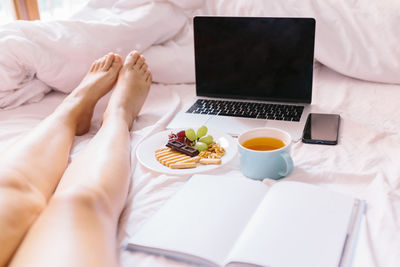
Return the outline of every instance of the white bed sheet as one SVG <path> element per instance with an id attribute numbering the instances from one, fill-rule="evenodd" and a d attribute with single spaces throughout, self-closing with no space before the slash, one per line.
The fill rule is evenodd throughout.
<path id="1" fill-rule="evenodd" d="M 292 154 L 295 165 L 294 171 L 285 180 L 301 181 L 314 184 L 366 200 L 367 206 L 365 219 L 362 223 L 359 240 L 353 266 L 357 267 L 378 266 L 398 266 L 400 259 L 400 184 L 400 166 L 397 162 L 400 158 L 400 118 L 397 100 L 400 96 L 400 86 L 368 82 L 347 77 L 337 73 L 319 64 L 315 71 L 313 102 L 312 108 L 313 112 L 339 113 L 342 118 L 338 146 L 309 145 L 298 142 L 293 145 Z M 127 237 L 135 233 L 140 227 L 176 190 L 188 177 L 181 177 L 162 175 L 147 170 L 136 163 L 134 178 L 134 187 L 130 207 L 124 219 Z M 121 266 L 186 266 L 187 264 L 177 262 L 161 257 L 148 255 L 137 252 L 122 251 Z M 194 85 L 188 85 L 177 88 L 170 86 L 180 97 L 184 104 L 194 96 Z M 212 173 L 220 175 L 231 173 L 239 173 L 238 157 L 229 164 Z M 266 184 L 275 182 L 267 179 Z"/>
<path id="2" fill-rule="evenodd" d="M 285 180 L 301 181 L 314 184 L 366 200 L 367 204 L 366 215 L 362 227 L 353 266 L 358 267 L 378 266 L 389 267 L 398 267 L 400 260 L 400 167 L 398 163 L 400 157 L 400 112 L 397 101 L 400 97 L 400 85 L 380 84 L 353 79 L 337 73 L 319 64 L 315 71 L 313 102 L 312 108 L 315 112 L 338 113 L 342 116 L 339 142 L 338 146 L 309 145 L 298 142 L 293 144 L 292 154 L 295 165 L 294 171 Z M 171 176 L 159 174 L 142 167 L 135 159 L 135 146 L 145 138 L 164 129 L 168 122 L 178 110 L 195 96 L 194 84 L 171 85 L 153 84 L 148 98 L 139 117 L 136 121 L 132 133 L 132 173 L 133 183 L 125 211 L 121 219 L 119 235 L 122 244 L 144 224 L 158 208 L 181 186 L 188 176 Z M 22 106 L 16 109 L 0 111 L 0 149 L 36 125 L 58 105 L 66 95 L 54 92 L 47 95 L 41 102 Z M 186 266 L 189 264 L 179 263 L 162 257 L 127 251 L 121 248 L 121 267 L 134 266 Z M 76 138 L 71 154 L 72 158 L 90 139 L 100 126 L 101 118 L 109 96 L 105 96 L 97 106 L 90 132 L 84 136 Z M 238 157 L 231 162 L 212 173 L 223 175 L 231 172 L 239 173 Z M 275 181 L 266 180 L 267 184 Z"/>

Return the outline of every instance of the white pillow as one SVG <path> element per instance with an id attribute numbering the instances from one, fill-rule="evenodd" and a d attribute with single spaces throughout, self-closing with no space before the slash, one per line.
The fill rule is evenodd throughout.
<path id="1" fill-rule="evenodd" d="M 143 52 L 147 63 L 152 72 L 153 81 L 156 82 L 172 84 L 177 83 L 195 83 L 194 62 L 193 32 L 191 23 L 187 23 L 178 36 L 162 44 L 152 46 Z"/>
<path id="2" fill-rule="evenodd" d="M 184 83 L 195 83 L 195 77 L 194 51 L 193 34 L 193 21 L 192 17 L 198 14 L 205 14 L 204 10 L 205 4 L 205 0 L 169 0 L 167 1 L 175 5 L 178 9 L 182 9 L 187 18 L 185 25 L 175 37 L 163 43 L 152 46 L 143 52 L 147 62 L 152 72 L 154 82 L 167 83 L 171 84 Z"/>
<path id="3" fill-rule="evenodd" d="M 206 4 L 208 14 L 215 15 L 244 16 L 259 16 L 314 17 L 316 21 L 316 40 L 315 55 L 316 59 L 325 65 L 343 74 L 357 78 L 377 82 L 400 83 L 400 1 L 396 0 L 355 1 L 341 0 L 245 0 L 208 0 Z"/>

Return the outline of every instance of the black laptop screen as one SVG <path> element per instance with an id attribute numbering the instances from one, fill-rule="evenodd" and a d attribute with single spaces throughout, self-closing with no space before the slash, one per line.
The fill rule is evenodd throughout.
<path id="1" fill-rule="evenodd" d="M 313 66 L 314 58 L 315 20 L 311 18 L 271 18 L 239 17 L 194 17 L 194 24 L 195 65 L 196 79 L 196 91 L 198 96 L 274 101 L 311 103 Z"/>

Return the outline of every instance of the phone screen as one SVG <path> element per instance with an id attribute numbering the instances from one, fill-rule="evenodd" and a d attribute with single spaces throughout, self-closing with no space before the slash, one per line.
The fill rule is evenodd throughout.
<path id="1" fill-rule="evenodd" d="M 310 113 L 307 119 L 303 133 L 303 139 L 302 137 L 303 142 L 307 143 L 322 144 L 328 144 L 333 145 L 337 144 L 340 118 L 339 114 L 326 114 Z"/>

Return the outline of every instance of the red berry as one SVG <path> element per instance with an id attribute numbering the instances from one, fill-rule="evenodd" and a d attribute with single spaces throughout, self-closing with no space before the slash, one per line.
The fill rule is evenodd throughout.
<path id="1" fill-rule="evenodd" d="M 168 135 L 168 141 L 173 141 L 177 139 L 177 138 L 176 134 L 172 133 Z"/>
<path id="2" fill-rule="evenodd" d="M 182 131 L 181 131 L 176 134 L 178 138 L 182 138 L 186 137 L 185 132 L 183 129 Z"/>

